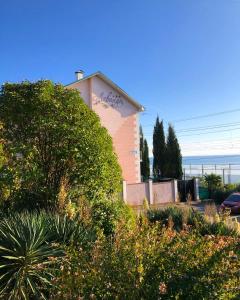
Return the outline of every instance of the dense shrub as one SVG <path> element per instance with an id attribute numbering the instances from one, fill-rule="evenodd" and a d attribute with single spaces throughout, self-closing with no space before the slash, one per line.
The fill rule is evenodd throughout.
<path id="1" fill-rule="evenodd" d="M 73 189 L 77 189 L 79 195 L 84 195 L 90 199 L 98 199 L 104 197 L 110 198 L 118 193 L 120 189 L 121 171 L 112 144 L 112 140 L 106 129 L 102 127 L 98 116 L 83 102 L 77 90 L 68 89 L 61 85 L 47 80 L 41 80 L 34 83 L 26 81 L 19 84 L 5 83 L 0 90 L 0 138 L 2 145 L 0 149 L 0 196 L 9 200 L 15 209 L 23 209 L 35 207 L 58 207 L 58 195 L 63 186 L 67 194 Z"/>
<path id="2" fill-rule="evenodd" d="M 47 213 L 26 213 L 4 216 L 0 223 L 0 298 L 5 299 L 52 299 L 56 300 L 101 299 L 169 299 L 238 299 L 240 282 L 239 270 L 240 266 L 240 240 L 237 236 L 231 237 L 224 227 L 220 230 L 221 223 L 202 223 L 202 216 L 190 210 L 182 211 L 173 207 L 166 211 L 156 212 L 150 223 L 144 215 L 139 219 L 132 214 L 129 208 L 122 203 L 107 202 L 95 206 L 95 216 L 92 212 L 92 218 L 97 217 L 94 221 L 81 211 L 70 217 L 63 215 Z M 131 217 L 132 221 L 126 223 L 125 216 Z M 110 221 L 105 224 L 102 215 Z M 116 219 L 112 227 L 113 215 Z M 213 230 L 211 226 L 219 226 Z"/>
<path id="3" fill-rule="evenodd" d="M 229 237 L 216 237 L 212 235 L 203 236 L 195 231 L 184 230 L 177 232 L 171 228 L 164 227 L 159 223 L 149 225 L 145 223 L 128 230 L 119 226 L 113 240 L 100 235 L 93 247 L 91 253 L 69 247 L 66 259 L 61 267 L 61 271 L 57 272 L 54 282 L 57 291 L 52 290 L 52 299 L 182 299 L 235 299 L 239 294 L 240 279 L 239 274 L 239 244 L 240 240 Z"/>
<path id="4" fill-rule="evenodd" d="M 120 220 L 125 223 L 126 226 L 134 224 L 135 220 L 134 215 L 132 210 L 120 200 L 116 201 L 112 201 L 104 200 L 102 201 L 96 202 L 92 205 L 91 210 L 91 216 L 94 226 L 102 230 L 105 235 L 110 235 L 114 234 L 117 225 Z"/>

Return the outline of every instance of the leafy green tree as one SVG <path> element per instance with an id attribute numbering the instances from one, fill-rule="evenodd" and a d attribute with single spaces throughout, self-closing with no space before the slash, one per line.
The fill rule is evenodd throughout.
<path id="1" fill-rule="evenodd" d="M 141 168 L 141 176 L 143 179 L 144 180 L 148 179 L 150 175 L 150 170 L 149 153 L 147 141 L 144 137 L 143 133 L 142 126 L 140 126 L 140 150 Z"/>
<path id="2" fill-rule="evenodd" d="M 180 148 L 173 126 L 169 123 L 168 132 L 167 142 L 166 149 L 166 176 L 172 178 L 181 179 L 183 174 L 182 169 L 182 157 Z"/>
<path id="3" fill-rule="evenodd" d="M 63 183 L 68 191 L 77 190 L 78 196 L 84 195 L 91 200 L 103 197 L 110 197 L 120 189 L 121 172 L 112 144 L 112 140 L 106 129 L 101 126 L 99 118 L 94 112 L 90 110 L 80 97 L 78 90 L 67 89 L 63 86 L 47 80 L 42 80 L 33 83 L 26 81 L 19 84 L 4 84 L 0 91 L 0 139 L 3 144 L 3 150 L 6 157 L 6 162 L 4 166 L 4 172 L 11 174 L 14 184 L 12 195 L 23 201 L 31 202 L 42 207 L 56 207 L 58 200 L 58 194 Z"/>
<path id="4" fill-rule="evenodd" d="M 164 130 L 163 121 L 159 122 L 159 117 L 157 117 L 156 122 L 154 127 L 153 138 L 153 173 L 154 177 L 158 179 L 165 176 L 166 155 L 166 147 Z"/>

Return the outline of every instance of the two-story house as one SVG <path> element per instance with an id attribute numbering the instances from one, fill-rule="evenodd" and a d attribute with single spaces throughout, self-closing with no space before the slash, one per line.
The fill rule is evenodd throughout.
<path id="1" fill-rule="evenodd" d="M 82 71 L 76 71 L 76 81 L 67 85 L 66 88 L 73 88 L 79 90 L 82 98 L 89 107 L 99 115 L 102 125 L 107 129 L 113 140 L 113 146 L 118 157 L 119 163 L 122 169 L 123 179 L 130 183 L 135 183 L 140 182 L 141 178 L 140 173 L 139 133 L 139 129 L 138 114 L 144 110 L 143 106 L 138 103 L 133 99 L 124 91 L 112 81 L 99 71 L 86 77 Z"/>

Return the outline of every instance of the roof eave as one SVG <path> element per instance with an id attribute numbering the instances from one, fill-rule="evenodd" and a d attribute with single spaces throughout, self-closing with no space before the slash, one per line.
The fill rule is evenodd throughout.
<path id="1" fill-rule="evenodd" d="M 82 81 L 86 80 L 95 76 L 98 76 L 105 81 L 109 83 L 112 87 L 116 89 L 127 98 L 132 105 L 137 108 L 139 112 L 143 112 L 145 109 L 142 105 L 137 102 L 132 98 L 123 90 L 115 83 L 103 74 L 102 72 L 98 71 L 92 74 L 82 78 L 83 79 L 77 80 L 69 84 L 68 84 L 64 86 L 69 86 Z"/>

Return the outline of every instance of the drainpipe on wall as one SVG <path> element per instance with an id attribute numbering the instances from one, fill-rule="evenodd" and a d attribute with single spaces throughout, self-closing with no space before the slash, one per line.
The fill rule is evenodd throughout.
<path id="1" fill-rule="evenodd" d="M 123 179 L 122 186 L 122 197 L 124 202 L 127 203 L 127 182 L 124 180 Z"/>
<path id="2" fill-rule="evenodd" d="M 172 182 L 173 194 L 173 201 L 176 202 L 178 201 L 178 183 L 176 179 L 175 178 Z"/>
<path id="3" fill-rule="evenodd" d="M 199 179 L 198 178 L 194 178 L 194 200 L 197 201 L 199 200 Z"/>
<path id="4" fill-rule="evenodd" d="M 153 185 L 152 180 L 148 180 L 149 195 L 149 203 L 150 205 L 154 204 L 153 201 L 154 203 L 153 198 Z"/>

